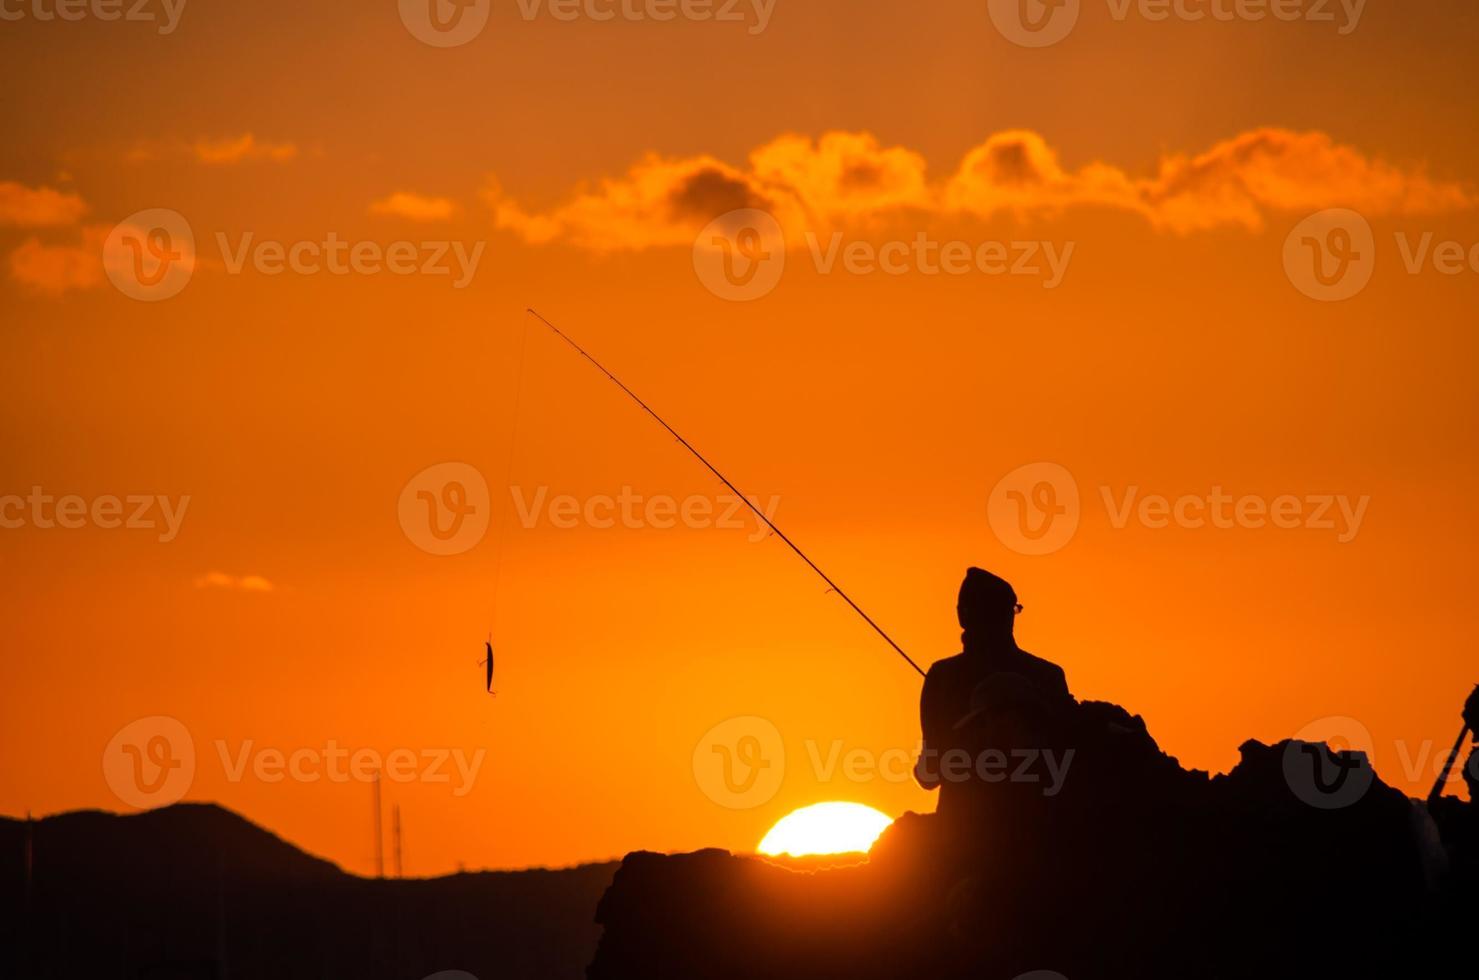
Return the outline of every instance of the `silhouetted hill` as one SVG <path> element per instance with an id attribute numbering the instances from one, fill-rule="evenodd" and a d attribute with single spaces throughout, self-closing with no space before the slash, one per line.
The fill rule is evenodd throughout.
<path id="1" fill-rule="evenodd" d="M 599 936 L 591 914 L 616 865 L 593 865 L 570 870 L 479 873 L 424 880 L 369 880 L 347 874 L 331 863 L 309 855 L 234 813 L 209 805 L 180 805 L 136 815 L 79 812 L 50 817 L 32 824 L 34 873 L 29 914 L 24 893 L 25 821 L 0 820 L 0 977 L 314 978 L 416 979 L 444 970 L 464 970 L 480 977 L 580 977 Z"/>

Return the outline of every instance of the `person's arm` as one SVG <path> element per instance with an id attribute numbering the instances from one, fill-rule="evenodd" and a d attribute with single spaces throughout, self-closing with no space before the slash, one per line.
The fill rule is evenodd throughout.
<path id="1" fill-rule="evenodd" d="M 937 677 L 932 669 L 926 676 L 920 696 L 920 717 L 922 737 L 921 753 L 915 767 L 915 779 L 923 789 L 932 791 L 938 788 L 940 784 L 938 753 L 942 744 L 942 733 L 936 730 L 938 712 L 935 707 Z"/>
<path id="2" fill-rule="evenodd" d="M 1066 680 L 1066 673 L 1062 668 L 1055 665 L 1054 682 L 1054 694 L 1071 701 L 1073 698 Z"/>

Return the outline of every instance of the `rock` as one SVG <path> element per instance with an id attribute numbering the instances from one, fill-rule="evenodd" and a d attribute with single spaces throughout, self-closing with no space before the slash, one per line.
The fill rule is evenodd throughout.
<path id="1" fill-rule="evenodd" d="M 803 874 L 756 857 L 713 851 L 674 856 L 635 853 L 626 859 L 599 906 L 603 934 L 588 976 L 594 980 L 645 977 L 943 977 L 1012 978 L 1042 969 L 1070 978 L 1215 978 L 1409 975 L 1418 963 L 1432 976 L 1471 975 L 1445 960 L 1437 933 L 1473 883 L 1436 891 L 1412 802 L 1380 780 L 1364 757 L 1302 742 L 1244 743 L 1238 767 L 1223 777 L 1185 769 L 1159 749 L 1142 720 L 1113 704 L 1085 703 L 1055 730 L 1033 733 L 1074 759 L 1058 794 L 1047 799 L 1039 786 L 978 783 L 961 795 L 951 814 L 905 814 L 879 839 L 866 863 Z"/>

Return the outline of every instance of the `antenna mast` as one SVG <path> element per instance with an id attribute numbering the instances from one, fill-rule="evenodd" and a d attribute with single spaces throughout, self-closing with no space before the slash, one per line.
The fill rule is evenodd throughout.
<path id="1" fill-rule="evenodd" d="M 381 773 L 377 770 L 373 783 L 373 818 L 372 823 L 374 840 L 375 872 L 377 878 L 384 878 L 384 862 L 382 816 L 381 783 Z"/>
<path id="2" fill-rule="evenodd" d="M 393 809 L 393 848 L 394 870 L 396 879 L 403 878 L 401 810 L 399 804 L 394 804 Z"/>

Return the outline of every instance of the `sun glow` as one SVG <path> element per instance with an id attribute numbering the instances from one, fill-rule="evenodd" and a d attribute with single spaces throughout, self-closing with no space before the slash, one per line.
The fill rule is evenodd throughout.
<path id="1" fill-rule="evenodd" d="M 893 822 L 891 818 L 877 810 L 861 804 L 841 802 L 827 802 L 800 808 L 779 820 L 758 845 L 759 853 L 770 856 L 788 855 L 794 857 L 862 852 L 867 852 L 886 828 Z"/>

